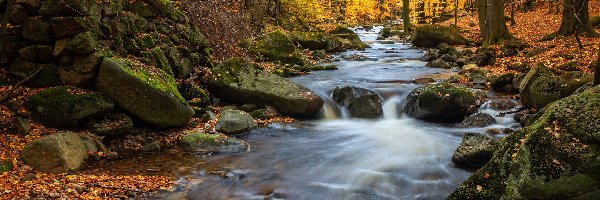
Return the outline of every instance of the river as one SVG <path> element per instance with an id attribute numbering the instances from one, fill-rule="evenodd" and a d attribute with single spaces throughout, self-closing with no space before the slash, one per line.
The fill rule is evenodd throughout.
<path id="1" fill-rule="evenodd" d="M 484 132 L 489 128 L 501 128 L 517 126 L 510 115 L 496 118 L 498 123 L 486 128 L 464 129 L 454 128 L 449 125 L 429 123 L 404 116 L 402 110 L 406 94 L 419 85 L 402 83 L 395 80 L 410 80 L 425 76 L 442 77 L 453 72 L 448 70 L 428 68 L 418 59 L 424 54 L 422 50 L 413 48 L 408 44 L 398 43 L 390 44 L 375 40 L 381 27 L 376 27 L 372 30 L 354 30 L 372 47 L 364 51 L 352 51 L 336 54 L 333 62 L 340 70 L 314 72 L 291 80 L 312 89 L 327 101 L 321 112 L 321 119 L 287 124 L 273 124 L 266 128 L 258 129 L 240 137 L 251 145 L 251 151 L 232 154 L 217 154 L 202 157 L 202 165 L 181 178 L 177 189 L 163 198 L 168 199 L 304 199 L 309 200 L 352 199 L 443 199 L 469 176 L 470 172 L 455 167 L 451 161 L 452 154 L 459 144 L 464 132 Z M 339 106 L 329 99 L 331 92 L 336 86 L 351 85 L 374 90 L 384 98 L 384 117 L 376 120 L 353 119 Z M 353 54 L 367 56 L 367 61 L 351 61 L 341 58 Z M 483 106 L 480 110 L 496 116 L 499 112 Z"/>

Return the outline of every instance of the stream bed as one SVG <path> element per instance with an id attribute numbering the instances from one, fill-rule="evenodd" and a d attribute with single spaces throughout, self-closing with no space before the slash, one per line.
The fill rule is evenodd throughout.
<path id="1" fill-rule="evenodd" d="M 402 112 L 406 95 L 420 85 L 401 83 L 395 80 L 411 80 L 422 77 L 443 77 L 452 71 L 425 67 L 425 62 L 418 61 L 424 51 L 403 43 L 385 44 L 376 40 L 381 27 L 376 27 L 370 31 L 355 29 L 363 41 L 367 42 L 371 47 L 364 51 L 352 51 L 336 54 L 333 62 L 340 70 L 314 72 L 291 80 L 309 88 L 323 97 L 327 101 L 320 114 L 320 119 L 311 121 L 301 121 L 289 124 L 273 124 L 240 137 L 251 145 L 251 150 L 244 153 L 204 155 L 196 159 L 167 156 L 170 162 L 198 162 L 193 165 L 189 165 L 178 181 L 178 187 L 170 193 L 161 197 L 165 199 L 289 199 L 324 200 L 333 199 L 444 199 L 469 176 L 470 172 L 455 167 L 451 161 L 452 154 L 461 142 L 462 135 L 466 132 L 483 132 L 491 127 L 499 129 L 518 126 L 511 116 L 497 117 L 497 124 L 485 128 L 461 129 L 442 124 L 429 123 L 404 116 Z M 367 88 L 378 93 L 384 100 L 384 118 L 372 120 L 350 118 L 344 108 L 334 103 L 330 97 L 331 91 L 337 86 L 348 85 Z M 365 61 L 350 61 L 343 58 L 354 54 L 365 56 Z M 496 116 L 499 112 L 484 106 L 479 110 Z"/>

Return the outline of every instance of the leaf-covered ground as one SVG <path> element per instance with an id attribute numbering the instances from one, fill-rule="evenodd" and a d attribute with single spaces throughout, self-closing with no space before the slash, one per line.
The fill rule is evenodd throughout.
<path id="1" fill-rule="evenodd" d="M 549 67 L 565 71 L 580 70 L 588 73 L 592 73 L 593 65 L 597 58 L 598 50 L 600 43 L 600 38 L 596 38 L 580 37 L 584 48 L 579 50 L 575 36 L 565 37 L 560 37 L 549 41 L 537 42 L 542 38 L 557 31 L 561 22 L 561 14 L 549 13 L 547 4 L 538 4 L 532 11 L 526 12 L 516 11 L 515 16 L 516 25 L 509 26 L 509 30 L 514 36 L 530 45 L 527 51 L 544 48 L 549 50 L 536 56 L 526 58 L 523 54 L 516 56 L 498 58 L 495 65 L 486 67 L 493 73 L 503 73 L 516 66 L 525 66 L 529 67 L 533 66 L 537 63 L 543 63 Z M 477 24 L 477 16 L 474 12 L 473 14 L 458 18 L 458 27 L 463 32 L 466 37 L 475 41 L 479 41 L 479 28 Z M 596 16 L 600 15 L 600 2 L 596 1 L 589 1 L 590 16 Z M 452 25 L 455 20 L 450 20 L 443 23 L 446 25 Z M 506 16 L 510 16 L 509 8 L 507 8 Z M 600 32 L 600 28 L 596 30 Z"/>

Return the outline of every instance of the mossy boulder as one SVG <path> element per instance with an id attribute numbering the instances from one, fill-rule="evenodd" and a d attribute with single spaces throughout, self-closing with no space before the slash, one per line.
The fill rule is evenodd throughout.
<path id="1" fill-rule="evenodd" d="M 247 47 L 249 51 L 255 54 L 263 57 L 266 61 L 279 62 L 286 64 L 299 65 L 305 65 L 306 63 L 297 50 L 291 39 L 282 31 L 274 31 L 256 39 L 257 40 L 251 41 L 247 41 L 243 46 Z"/>
<path id="2" fill-rule="evenodd" d="M 198 132 L 193 132 L 186 135 L 179 141 L 179 145 L 185 149 L 189 151 L 209 153 L 234 153 L 238 152 L 243 151 L 247 149 L 247 145 L 241 140 L 221 134 L 210 134 Z"/>
<path id="3" fill-rule="evenodd" d="M 417 26 L 413 34 L 413 38 L 412 42 L 415 46 L 420 47 L 426 47 L 431 48 L 436 46 L 442 43 L 446 43 L 450 45 L 465 45 L 470 42 L 457 30 L 451 27 L 436 25 L 427 25 L 423 26 Z"/>
<path id="4" fill-rule="evenodd" d="M 110 97 L 121 107 L 145 122 L 160 128 L 178 126 L 187 123 L 195 113 L 178 91 L 174 78 L 167 73 L 157 68 L 146 66 L 141 63 L 126 59 L 116 58 L 105 58 L 101 64 L 96 84 L 96 89 Z"/>
<path id="5" fill-rule="evenodd" d="M 405 107 L 405 111 L 409 116 L 429 121 L 438 122 L 461 122 L 466 116 L 470 114 L 470 107 L 475 104 L 477 99 L 474 93 L 467 89 L 466 88 L 443 83 L 444 84 L 435 84 L 422 86 L 411 91 L 407 98 L 407 103 Z"/>
<path id="6" fill-rule="evenodd" d="M 87 32 L 81 33 L 73 37 L 67 44 L 66 49 L 74 53 L 75 54 L 82 55 L 86 55 L 92 53 L 98 49 L 98 43 L 97 39 L 92 32 Z"/>
<path id="7" fill-rule="evenodd" d="M 70 132 L 64 132 L 51 135 L 35 140 L 27 144 L 22 151 L 21 154 L 24 163 L 32 167 L 36 170 L 47 173 L 64 173 L 76 171 L 81 167 L 87 157 L 85 145 L 81 138 L 77 134 Z"/>
<path id="8" fill-rule="evenodd" d="M 99 35 L 101 32 L 99 26 L 100 22 L 98 18 L 90 17 L 53 17 L 49 20 L 55 37 L 58 38 L 72 37 L 84 32 L 90 31 L 95 35 Z"/>
<path id="9" fill-rule="evenodd" d="M 102 7 L 102 1 L 92 0 L 46 0 L 42 2 L 41 7 L 39 11 L 41 15 L 46 16 L 92 16 L 99 17 L 101 13 Z"/>
<path id="10" fill-rule="evenodd" d="M 389 28 L 391 27 L 385 27 L 380 31 L 380 35 L 383 39 L 395 36 L 402 36 L 404 33 L 404 31 L 399 29 Z"/>
<path id="11" fill-rule="evenodd" d="M 344 26 L 337 26 L 337 27 L 329 32 L 331 34 L 355 34 L 354 31 L 353 31 L 348 28 Z"/>
<path id="12" fill-rule="evenodd" d="M 504 90 L 507 92 L 511 92 L 512 90 L 512 86 L 513 80 L 516 76 L 516 74 L 512 73 L 505 73 L 503 74 L 496 75 L 489 77 L 488 76 L 488 80 L 492 89 L 497 91 L 500 90 Z M 511 91 L 506 91 L 507 89 L 511 89 Z M 510 88 L 507 87 L 511 84 Z"/>
<path id="13" fill-rule="evenodd" d="M 558 77 L 554 75 L 552 71 L 546 67 L 540 64 L 533 68 L 523 79 L 520 84 L 520 99 L 522 104 L 526 107 L 538 109 L 538 110 L 555 101 L 570 95 L 574 93 L 580 87 L 592 81 L 592 76 L 581 72 L 568 72 L 564 73 Z"/>
<path id="14" fill-rule="evenodd" d="M 477 133 L 465 133 L 461 143 L 453 155 L 452 160 L 453 163 L 460 167 L 467 168 L 474 168 L 483 166 L 490 160 L 493 155 L 493 153 L 496 149 L 497 143 L 495 139 L 489 136 L 483 134 Z"/>
<path id="15" fill-rule="evenodd" d="M 350 86 L 345 86 L 343 87 L 336 87 L 332 94 L 332 98 L 339 104 L 347 108 L 349 112 L 353 117 L 362 118 L 380 118 L 383 114 L 383 105 L 381 97 L 378 94 L 371 90 L 367 89 Z"/>
<path id="16" fill-rule="evenodd" d="M 494 65 L 496 61 L 497 54 L 495 49 L 490 47 L 481 47 L 483 48 L 479 48 L 475 53 L 476 53 L 475 59 L 477 63 L 478 66 L 485 66 Z"/>
<path id="17" fill-rule="evenodd" d="M 113 109 L 114 105 L 111 99 L 101 95 L 88 91 L 79 90 L 74 88 L 62 87 L 52 87 L 44 90 L 32 96 L 27 103 L 27 108 L 31 113 L 34 120 L 50 127 L 63 128 L 75 128 L 79 125 L 89 120 L 107 113 Z"/>
<path id="18" fill-rule="evenodd" d="M 217 123 L 216 124 L 215 129 L 220 132 L 227 134 L 237 134 L 246 132 L 251 130 L 257 127 L 257 125 L 254 120 L 249 114 L 245 112 L 240 110 L 228 109 L 229 110 L 222 111 Z"/>
<path id="19" fill-rule="evenodd" d="M 317 95 L 308 89 L 276 75 L 264 72 L 255 65 L 239 58 L 233 58 L 222 63 L 211 70 L 214 75 L 212 79 L 207 81 L 211 93 L 219 97 L 228 102 L 239 103 L 252 103 L 261 106 L 273 106 L 281 113 L 298 116 L 311 117 L 319 111 L 323 104 L 323 100 Z"/>
<path id="20" fill-rule="evenodd" d="M 293 42 L 298 44 L 304 48 L 314 51 L 319 50 L 323 50 L 326 52 L 339 52 L 344 50 L 343 43 L 340 38 L 332 36 L 322 32 L 303 32 L 295 31 L 290 34 L 290 38 Z"/>
<path id="21" fill-rule="evenodd" d="M 475 173 L 447 198 L 449 199 L 596 199 L 600 194 L 597 190 L 600 186 L 600 176 L 597 172 L 600 168 L 600 109 L 600 87 L 596 86 L 581 93 L 567 97 L 551 104 L 538 114 L 537 119 L 521 130 L 510 134 L 501 141 L 490 162 Z"/>

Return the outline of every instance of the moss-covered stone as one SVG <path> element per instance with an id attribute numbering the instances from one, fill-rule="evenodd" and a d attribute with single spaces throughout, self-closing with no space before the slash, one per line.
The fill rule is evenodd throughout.
<path id="1" fill-rule="evenodd" d="M 27 17 L 23 23 L 23 37 L 30 40 L 35 42 L 50 43 L 54 38 L 50 28 L 50 23 L 44 21 L 44 20 L 37 18 L 31 17 Z"/>
<path id="2" fill-rule="evenodd" d="M 492 76 L 488 78 L 488 80 L 490 83 L 491 88 L 494 90 L 504 90 L 506 86 L 512 84 L 513 80 L 516 76 L 514 73 L 504 73 L 506 74 L 501 74 Z M 506 91 L 509 92 L 511 91 Z"/>
<path id="3" fill-rule="evenodd" d="M 198 132 L 193 132 L 184 136 L 179 142 L 180 146 L 187 150 L 192 151 L 196 151 L 209 153 L 213 152 L 228 153 L 232 153 L 242 151 L 246 149 L 246 146 L 243 141 L 225 135 L 219 134 L 209 134 Z"/>
<path id="4" fill-rule="evenodd" d="M 84 32 L 88 31 L 92 32 L 96 36 L 101 35 L 101 31 L 99 26 L 100 22 L 98 18 L 90 17 L 53 17 L 50 21 L 55 38 L 59 38 L 72 37 Z"/>
<path id="5" fill-rule="evenodd" d="M 592 80 L 592 76 L 581 72 L 566 72 L 557 77 L 546 67 L 540 64 L 535 67 L 525 76 L 521 82 L 520 89 L 521 102 L 524 106 L 540 109 L 551 103 L 574 93 L 579 88 Z"/>
<path id="6" fill-rule="evenodd" d="M 194 113 L 185 100 L 177 90 L 177 86 L 173 77 L 160 69 L 154 67 L 146 66 L 141 63 L 126 59 L 112 58 L 105 58 L 101 65 L 96 84 L 96 89 L 111 97 L 119 106 L 128 111 L 142 120 L 157 127 L 162 128 L 181 125 L 188 122 Z"/>
<path id="7" fill-rule="evenodd" d="M 597 195 L 600 177 L 597 172 L 600 168 L 600 153 L 599 149 L 600 135 L 600 87 L 594 87 L 582 93 L 567 97 L 551 104 L 540 113 L 535 121 L 523 129 L 509 135 L 501 141 L 500 146 L 489 163 L 474 174 L 455 191 L 450 195 L 449 199 L 585 199 Z"/>
<path id="8" fill-rule="evenodd" d="M 415 29 L 412 42 L 415 46 L 420 47 L 430 47 L 428 48 L 434 47 L 441 43 L 446 43 L 452 45 L 465 45 L 469 43 L 467 39 L 457 30 L 451 27 L 442 26 L 438 25 L 426 25 L 424 26 L 419 26 Z"/>
<path id="9" fill-rule="evenodd" d="M 245 46 L 254 54 L 262 56 L 265 60 L 270 61 L 278 61 L 285 64 L 289 64 L 306 65 L 304 60 L 299 53 L 293 43 L 283 31 L 274 31 L 254 40 L 256 41 L 248 41 Z"/>
<path id="10" fill-rule="evenodd" d="M 128 12 L 124 12 L 117 18 L 112 20 L 110 24 L 113 31 L 117 33 L 128 35 L 132 36 L 137 34 L 146 32 L 148 29 L 148 21 L 144 18 L 134 13 Z"/>
<path id="11" fill-rule="evenodd" d="M 88 31 L 88 32 L 81 33 L 72 38 L 67 44 L 66 49 L 76 54 L 79 54 L 84 55 L 92 53 L 98 49 L 98 43 L 97 39 L 94 35 L 93 33 Z"/>
<path id="12" fill-rule="evenodd" d="M 111 99 L 98 94 L 90 93 L 78 94 L 79 90 L 73 88 L 63 87 L 55 87 L 47 89 L 32 96 L 27 103 L 28 110 L 32 113 L 32 117 L 34 120 L 51 127 L 62 128 L 76 128 L 80 124 L 86 121 L 94 118 L 111 111 L 114 105 Z"/>
<path id="13" fill-rule="evenodd" d="M 469 115 L 470 107 L 475 104 L 476 97 L 472 92 L 465 88 L 452 85 L 453 84 L 434 84 L 420 87 L 413 90 L 407 97 L 407 103 L 405 109 L 408 115 L 417 118 L 430 121 L 441 122 L 459 122 L 463 120 L 465 116 Z"/>
<path id="14" fill-rule="evenodd" d="M 95 0 L 46 0 L 42 2 L 41 7 L 39 11 L 41 15 L 48 16 L 92 16 L 99 17 L 101 13 L 101 6 L 102 2 Z"/>
<path id="15" fill-rule="evenodd" d="M 259 69 L 257 65 L 248 62 L 238 58 L 234 58 L 224 62 L 212 69 L 213 76 L 211 80 L 207 80 L 211 93 L 229 102 L 240 103 L 251 103 L 262 106 L 272 105 L 279 111 L 286 114 L 309 117 L 317 113 L 323 104 L 322 99 L 308 89 L 276 75 L 270 74 Z"/>

